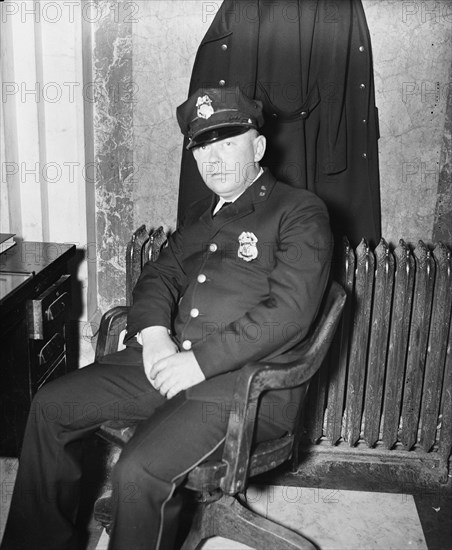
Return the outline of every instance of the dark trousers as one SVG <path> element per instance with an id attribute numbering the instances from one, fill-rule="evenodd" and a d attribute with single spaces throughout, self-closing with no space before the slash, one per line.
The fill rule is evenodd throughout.
<path id="1" fill-rule="evenodd" d="M 173 548 L 179 510 L 174 492 L 189 471 L 198 464 L 221 450 L 227 427 L 228 417 L 224 410 L 202 401 L 187 399 L 184 391 L 169 401 L 151 387 L 144 373 L 140 349 L 128 348 L 89 366 L 49 383 L 38 392 L 33 401 L 28 421 L 9 515 L 1 550 L 72 550 L 79 547 L 75 522 L 78 510 L 82 442 L 107 420 L 141 420 L 135 434 L 125 447 L 113 472 L 114 525 L 110 540 L 111 550 L 164 550 Z M 262 420 L 258 427 L 258 439 L 263 440 L 281 435 L 282 430 Z"/>

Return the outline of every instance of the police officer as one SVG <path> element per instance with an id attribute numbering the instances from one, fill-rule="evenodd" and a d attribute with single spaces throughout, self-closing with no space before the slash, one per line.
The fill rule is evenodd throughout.
<path id="1" fill-rule="evenodd" d="M 239 88 L 199 89 L 177 109 L 178 120 L 204 181 L 216 196 L 194 203 L 156 261 L 147 263 L 134 290 L 134 302 L 128 318 L 127 348 L 44 386 L 33 399 L 2 549 L 77 549 L 76 517 L 77 513 L 81 442 L 107 420 L 140 420 L 136 432 L 123 451 L 113 471 L 114 506 L 110 548 L 118 550 L 172 549 L 179 510 L 178 488 L 190 470 L 206 459 L 218 456 L 223 445 L 235 380 L 240 368 L 250 360 L 292 361 L 294 347 L 304 338 L 316 314 L 327 281 L 331 254 L 331 238 L 327 213 L 322 201 L 308 191 L 290 187 L 278 181 L 259 164 L 265 153 L 265 138 L 258 132 L 263 123 L 262 104 L 245 96 Z M 261 402 L 256 436 L 259 441 L 279 436 L 291 428 L 298 389 L 268 392 Z"/>

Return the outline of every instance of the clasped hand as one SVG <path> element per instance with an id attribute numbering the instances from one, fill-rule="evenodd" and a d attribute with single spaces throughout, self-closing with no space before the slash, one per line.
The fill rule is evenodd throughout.
<path id="1" fill-rule="evenodd" d="M 170 337 L 166 328 L 162 327 L 150 327 L 142 330 L 143 352 L 143 360 L 146 375 L 153 387 L 169 399 L 186 389 L 205 380 L 205 377 L 192 351 L 179 352 L 177 347 Z"/>

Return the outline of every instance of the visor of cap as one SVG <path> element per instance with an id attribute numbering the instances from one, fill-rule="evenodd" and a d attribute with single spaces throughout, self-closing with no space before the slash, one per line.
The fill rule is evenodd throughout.
<path id="1" fill-rule="evenodd" d="M 256 128 L 256 126 L 249 123 L 248 124 L 236 125 L 233 126 L 229 125 L 221 127 L 217 127 L 200 132 L 191 139 L 186 147 L 188 150 L 203 145 L 223 140 L 227 138 L 242 134 L 252 128 Z"/>

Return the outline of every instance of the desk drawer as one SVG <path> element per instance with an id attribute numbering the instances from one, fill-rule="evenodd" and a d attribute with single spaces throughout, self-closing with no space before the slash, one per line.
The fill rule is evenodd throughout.
<path id="1" fill-rule="evenodd" d="M 58 280 L 45 291 L 35 299 L 27 300 L 28 333 L 31 340 L 43 340 L 53 333 L 66 320 L 70 309 L 71 301 L 71 293 L 70 291 L 71 279 L 69 275 L 63 275 Z"/>
<path id="2" fill-rule="evenodd" d="M 41 388 L 44 384 L 53 380 L 61 376 L 66 373 L 66 357 L 64 353 L 52 363 L 48 369 L 33 385 L 34 393 Z"/>
<path id="3" fill-rule="evenodd" d="M 48 373 L 54 369 L 55 364 L 59 362 L 60 358 L 65 355 L 66 349 L 66 342 L 63 330 L 54 333 L 47 341 L 31 341 L 31 347 L 30 368 L 31 366 L 30 377 L 33 385 L 42 381 L 42 379 L 47 377 Z"/>

